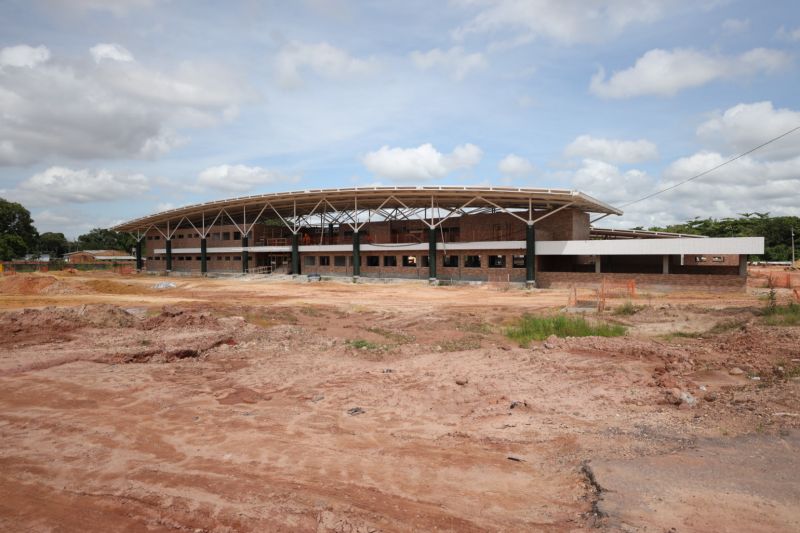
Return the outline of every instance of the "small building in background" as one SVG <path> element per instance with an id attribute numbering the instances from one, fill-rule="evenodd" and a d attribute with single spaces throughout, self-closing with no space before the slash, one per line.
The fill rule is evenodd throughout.
<path id="1" fill-rule="evenodd" d="M 80 250 L 82 251 L 71 252 L 64 255 L 65 261 L 70 264 L 105 263 L 116 263 L 135 262 L 135 257 L 126 252 L 118 250 Z"/>

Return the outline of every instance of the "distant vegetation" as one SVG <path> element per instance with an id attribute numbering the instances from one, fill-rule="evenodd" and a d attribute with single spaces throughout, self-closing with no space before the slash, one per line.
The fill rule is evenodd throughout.
<path id="1" fill-rule="evenodd" d="M 769 261 L 787 261 L 791 259 L 791 228 L 795 228 L 795 238 L 796 256 L 800 258 L 800 217 L 787 216 L 775 217 L 770 217 L 768 213 L 756 213 L 742 213 L 739 218 L 730 218 L 716 219 L 710 218 L 702 219 L 698 217 L 685 223 L 661 227 L 651 227 L 650 230 L 703 235 L 711 237 L 736 237 L 763 236 L 765 240 L 765 251 L 763 259 Z"/>
<path id="2" fill-rule="evenodd" d="M 596 336 L 611 337 L 624 335 L 626 330 L 622 325 L 603 323 L 592 323 L 580 316 L 555 315 L 551 316 L 538 316 L 526 314 L 506 330 L 506 335 L 511 339 L 518 342 L 522 346 L 526 346 L 533 340 L 544 340 L 553 335 L 560 337 L 573 337 Z"/>
<path id="3" fill-rule="evenodd" d="M 47 232 L 40 234 L 36 228 L 28 210 L 20 204 L 0 198 L 0 260 L 8 260 L 21 258 L 28 254 L 38 255 L 49 254 L 53 257 L 59 257 L 69 251 L 96 249 L 113 250 L 120 250 L 130 252 L 135 243 L 135 239 L 130 235 L 116 232 L 111 230 L 98 228 L 92 230 L 88 233 L 80 236 L 74 241 L 69 241 L 63 233 Z"/>

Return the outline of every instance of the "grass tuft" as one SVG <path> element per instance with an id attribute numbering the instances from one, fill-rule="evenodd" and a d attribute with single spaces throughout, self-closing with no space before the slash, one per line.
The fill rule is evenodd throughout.
<path id="1" fill-rule="evenodd" d="M 559 337 L 572 337 L 595 336 L 611 337 L 625 335 L 626 328 L 620 325 L 607 323 L 590 323 L 583 317 L 577 317 L 561 315 L 545 316 L 537 316 L 525 314 L 517 322 L 506 330 L 506 335 L 511 339 L 518 342 L 522 346 L 526 346 L 533 340 L 543 340 L 552 335 Z"/>
<path id="2" fill-rule="evenodd" d="M 640 306 L 634 304 L 630 301 L 626 301 L 625 303 L 619 306 L 614 309 L 613 314 L 617 316 L 630 316 L 635 314 L 644 308 Z"/>
<path id="3" fill-rule="evenodd" d="M 765 310 L 764 315 L 764 320 L 765 324 L 773 326 L 793 326 L 800 325 L 800 304 L 792 302 L 785 306 L 775 305 L 768 306 Z"/>
<path id="4" fill-rule="evenodd" d="M 348 344 L 352 347 L 359 350 L 376 350 L 380 348 L 380 346 L 376 344 L 363 339 L 355 339 L 347 341 L 347 345 Z"/>

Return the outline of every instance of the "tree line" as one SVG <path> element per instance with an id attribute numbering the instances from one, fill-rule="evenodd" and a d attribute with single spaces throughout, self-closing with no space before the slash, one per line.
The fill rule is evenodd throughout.
<path id="1" fill-rule="evenodd" d="M 710 237 L 747 237 L 754 236 L 765 237 L 765 251 L 763 259 L 769 261 L 787 261 L 791 259 L 791 231 L 794 227 L 795 237 L 795 250 L 796 256 L 800 257 L 800 250 L 798 246 L 800 238 L 800 217 L 788 216 L 770 217 L 768 212 L 741 213 L 738 218 L 724 218 L 720 219 L 708 218 L 702 219 L 698 217 L 684 223 L 660 227 L 650 227 L 650 231 L 662 231 L 689 234 L 704 235 Z"/>
<path id="2" fill-rule="evenodd" d="M 135 238 L 130 235 L 106 229 L 96 228 L 72 241 L 68 240 L 62 232 L 45 232 L 40 234 L 36 228 L 28 210 L 20 204 L 0 198 L 0 260 L 9 260 L 22 258 L 29 254 L 34 255 L 41 255 L 48 254 L 52 257 L 59 257 L 70 251 L 99 249 L 108 250 L 121 250 L 130 252 L 135 243 Z"/>

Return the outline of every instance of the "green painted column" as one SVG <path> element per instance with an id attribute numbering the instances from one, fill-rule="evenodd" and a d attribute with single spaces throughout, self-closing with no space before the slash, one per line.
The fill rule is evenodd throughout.
<path id="1" fill-rule="evenodd" d="M 535 230 L 533 224 L 529 224 L 526 229 L 526 284 L 529 286 L 535 286 L 535 274 L 536 276 L 535 265 L 536 258 L 535 251 Z"/>
<path id="2" fill-rule="evenodd" d="M 242 252 L 242 273 L 247 273 L 249 266 L 249 257 L 247 247 L 248 249 L 248 238 L 246 235 L 241 238 L 241 244 L 243 249 Z"/>
<path id="3" fill-rule="evenodd" d="M 207 242 L 206 238 L 201 238 L 200 242 L 201 264 L 201 274 L 205 275 L 207 272 Z"/>
<path id="4" fill-rule="evenodd" d="M 169 272 L 172 270 L 172 246 L 171 239 L 166 239 L 166 271 Z"/>
<path id="5" fill-rule="evenodd" d="M 142 249 L 142 241 L 138 240 L 135 247 L 136 263 L 136 270 L 140 272 L 143 268 Z"/>
<path id="6" fill-rule="evenodd" d="M 436 230 L 435 228 L 429 228 L 429 278 L 430 281 L 435 281 L 437 273 L 436 271 L 437 253 Z"/>
<path id="7" fill-rule="evenodd" d="M 354 231 L 353 236 L 353 277 L 360 277 L 360 234 L 358 231 Z"/>
<path id="8" fill-rule="evenodd" d="M 292 274 L 296 275 L 300 275 L 300 268 L 299 245 L 299 234 L 292 234 L 291 250 Z"/>

